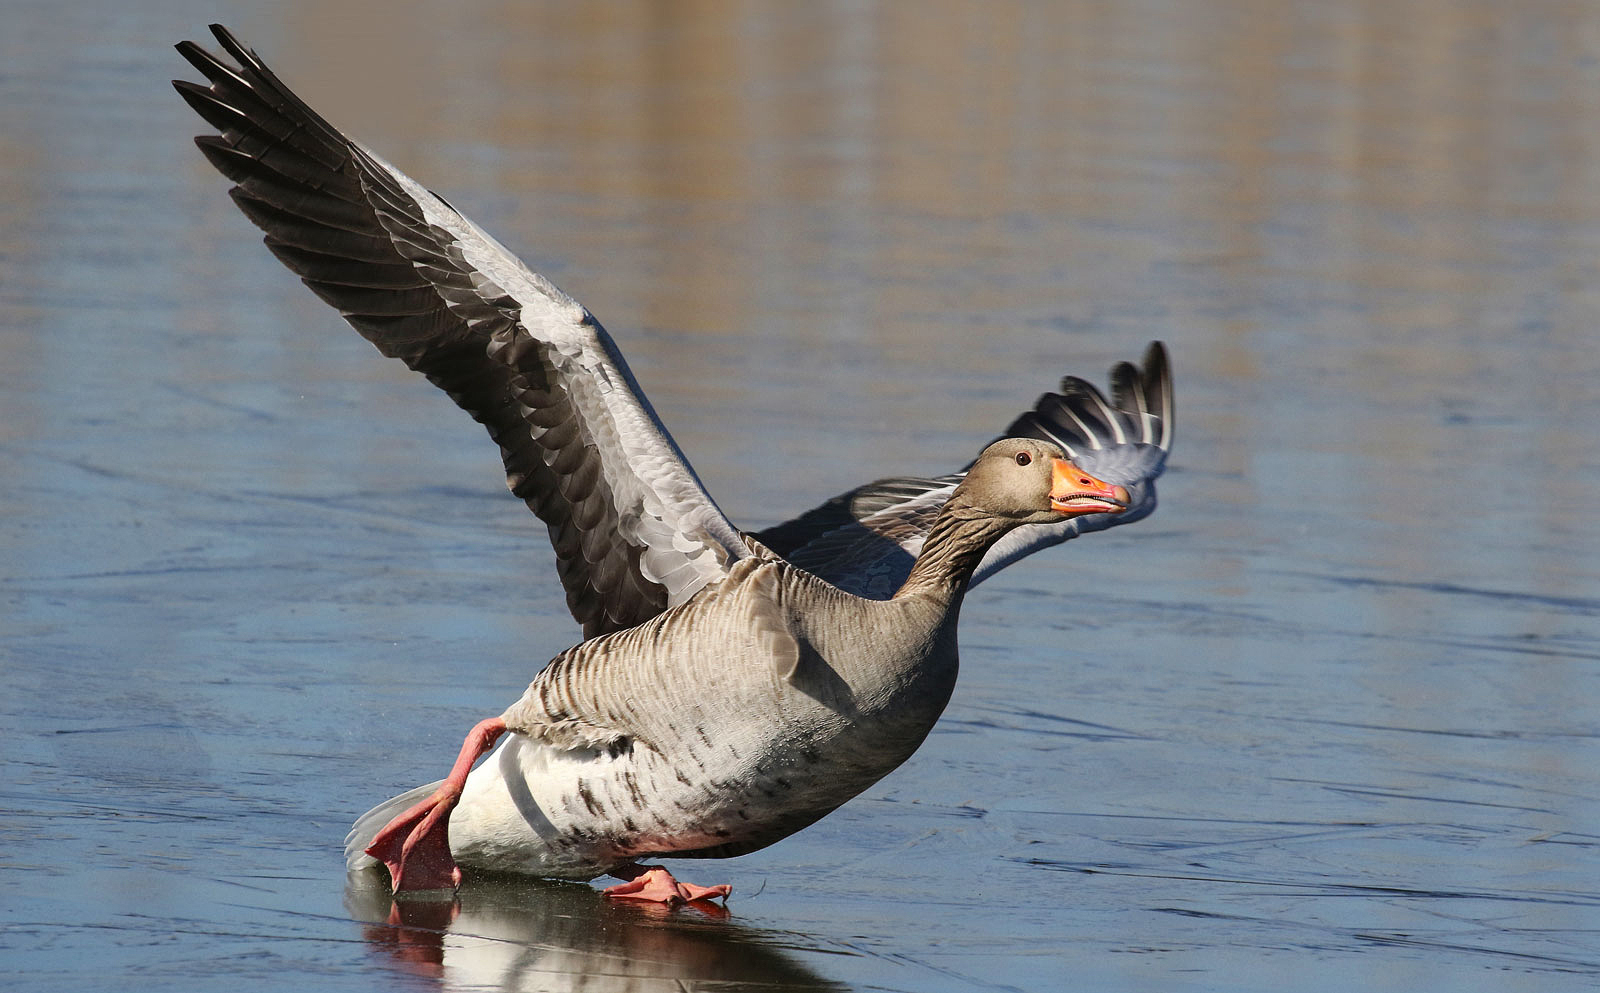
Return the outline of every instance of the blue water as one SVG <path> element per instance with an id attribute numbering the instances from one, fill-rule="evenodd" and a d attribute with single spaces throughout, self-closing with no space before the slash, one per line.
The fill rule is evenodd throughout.
<path id="1" fill-rule="evenodd" d="M 628 6 L 22 2 L 9 7 L 0 50 L 0 951 L 9 989 L 626 990 L 1573 990 L 1600 978 L 1600 388 L 1600 103 L 1600 13 L 1585 5 L 1233 3 Z M 228 22 L 314 105 L 484 224 L 599 315 L 711 490 L 735 520 L 761 527 L 873 476 L 952 469 L 1065 372 L 1093 377 L 1163 337 L 1177 368 L 1178 444 L 1153 518 L 1030 558 L 974 592 L 964 613 L 962 680 L 942 724 L 908 765 L 816 827 L 744 859 L 680 865 L 696 881 L 734 884 L 728 919 L 608 906 L 587 886 L 472 879 L 458 904 L 394 917 L 383 892 L 344 877 L 339 848 L 348 821 L 379 799 L 442 774 L 467 727 L 511 702 L 540 664 L 574 640 L 540 525 L 505 491 L 493 444 L 441 395 L 371 349 L 276 264 L 188 140 L 200 124 L 165 83 L 188 70 L 169 45 Z"/>

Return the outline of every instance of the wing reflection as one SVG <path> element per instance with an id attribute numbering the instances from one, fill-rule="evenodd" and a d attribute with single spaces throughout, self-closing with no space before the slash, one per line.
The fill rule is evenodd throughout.
<path id="1" fill-rule="evenodd" d="M 705 983 L 749 985 L 772 991 L 833 991 L 847 988 L 818 975 L 780 948 L 772 937 L 726 919 L 723 913 L 611 904 L 589 886 L 516 877 L 468 877 L 454 901 L 393 903 L 381 873 L 351 873 L 344 902 L 374 952 L 415 975 L 437 979 L 442 987 L 526 991 L 582 990 L 586 993 L 673 993 Z"/>

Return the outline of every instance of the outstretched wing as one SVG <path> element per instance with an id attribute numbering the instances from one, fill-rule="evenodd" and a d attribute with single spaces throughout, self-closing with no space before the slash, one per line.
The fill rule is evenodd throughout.
<path id="1" fill-rule="evenodd" d="M 268 248 L 378 349 L 423 374 L 484 426 L 500 447 L 510 488 L 547 524 L 570 608 L 588 636 L 628 628 L 693 595 L 748 552 L 736 529 L 717 508 L 644 397 L 612 339 L 588 312 L 438 197 L 329 124 L 301 100 L 227 30 L 215 24 L 211 30 L 237 67 L 186 41 L 176 48 L 210 83 L 173 82 L 179 93 L 220 134 L 199 136 L 195 142 L 214 166 L 236 184 L 230 192 L 237 205 L 265 234 Z"/>
<path id="2" fill-rule="evenodd" d="M 1046 524 L 1023 525 L 1000 540 L 985 556 L 971 582 L 976 584 L 1017 559 L 1081 534 L 1139 520 L 1153 512 L 1157 502 L 1154 481 L 1163 471 L 1172 440 L 1174 414 L 1170 367 L 1164 345 L 1155 341 L 1148 346 L 1141 368 L 1124 361 L 1110 370 L 1111 400 L 1085 380 L 1070 375 L 1062 380 L 1059 392 L 1045 394 L 997 437 L 1032 437 L 1057 443 L 1077 465 L 1104 480 L 1128 488 L 1131 508 L 1120 514 L 1093 514 Z M 905 580 L 936 514 L 965 475 L 963 471 L 934 478 L 895 477 L 869 483 L 840 495 L 790 521 L 756 534 L 761 543 L 816 575 L 859 595 L 881 598 L 892 595 Z"/>

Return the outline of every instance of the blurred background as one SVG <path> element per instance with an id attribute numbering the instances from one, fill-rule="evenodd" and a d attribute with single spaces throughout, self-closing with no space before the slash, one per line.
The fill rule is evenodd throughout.
<path id="1" fill-rule="evenodd" d="M 1600 536 L 1591 510 L 1600 500 L 1600 7 L 1578 2 L 1164 0 L 1042 3 L 505 3 L 8 0 L 0 43 L 0 943 L 17 989 L 75 989 L 114 973 L 123 988 L 965 990 L 1570 989 L 1600 976 Z M 735 522 L 759 528 L 875 476 L 954 470 L 1067 372 L 1095 380 L 1158 337 L 1173 351 L 1178 440 L 1153 518 L 1031 557 L 976 590 L 963 614 L 963 680 L 940 727 L 908 765 L 812 830 L 738 861 L 680 866 L 696 881 L 734 884 L 730 920 L 607 907 L 588 888 L 479 880 L 434 918 L 401 921 L 369 879 L 346 884 L 338 845 L 350 820 L 381 798 L 441 775 L 468 726 L 512 701 L 545 660 L 575 641 L 540 524 L 506 493 L 494 445 L 442 395 L 372 349 L 273 260 L 189 139 L 204 129 L 166 81 L 197 76 L 170 46 L 222 20 L 325 116 L 469 215 L 596 313 L 711 491 Z"/>

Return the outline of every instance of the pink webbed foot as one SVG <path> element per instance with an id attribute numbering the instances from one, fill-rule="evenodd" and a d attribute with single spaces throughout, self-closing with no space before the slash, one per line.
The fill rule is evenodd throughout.
<path id="1" fill-rule="evenodd" d="M 460 798 L 460 788 L 446 783 L 427 799 L 394 818 L 378 834 L 365 852 L 387 865 L 396 895 L 426 890 L 449 890 L 459 886 L 460 872 L 450 853 L 448 839 L 448 815 Z"/>
<path id="2" fill-rule="evenodd" d="M 451 855 L 448 838 L 449 815 L 459 801 L 467 777 L 474 763 L 507 730 L 500 717 L 479 722 L 467 736 L 457 760 L 448 777 L 431 796 L 391 820 L 376 836 L 366 852 L 388 866 L 395 896 L 416 895 L 424 891 L 454 890 L 460 883 L 460 872 Z"/>
<path id="3" fill-rule="evenodd" d="M 708 887 L 677 881 L 664 866 L 630 866 L 614 871 L 612 875 L 628 880 L 621 884 L 607 888 L 602 892 L 607 898 L 661 903 L 670 906 L 720 898 L 725 900 L 731 893 L 731 886 L 725 884 Z"/>

